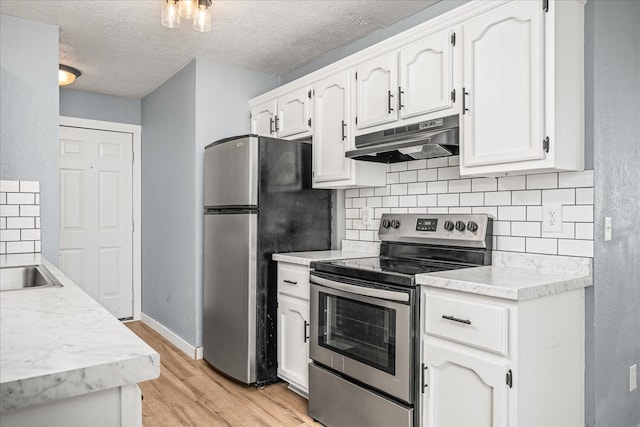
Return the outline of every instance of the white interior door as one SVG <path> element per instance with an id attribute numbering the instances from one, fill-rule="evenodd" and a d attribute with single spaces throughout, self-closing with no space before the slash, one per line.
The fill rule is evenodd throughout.
<path id="1" fill-rule="evenodd" d="M 59 156 L 60 176 L 60 267 L 63 272 L 119 319 L 133 318 L 133 273 L 132 250 L 133 227 L 132 186 L 133 134 L 127 133 L 60 126 Z"/>

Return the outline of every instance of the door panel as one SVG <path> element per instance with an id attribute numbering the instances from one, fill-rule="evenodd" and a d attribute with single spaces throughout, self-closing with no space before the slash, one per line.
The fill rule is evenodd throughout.
<path id="1" fill-rule="evenodd" d="M 398 64 L 396 51 L 368 61 L 357 68 L 357 115 L 358 119 L 357 128 L 361 129 L 380 124 L 391 122 L 397 119 L 398 115 L 397 104 L 398 77 L 397 68 Z"/>
<path id="2" fill-rule="evenodd" d="M 258 205 L 258 138 L 252 137 L 230 140 L 210 147 L 205 150 L 204 163 L 204 205 L 212 207 Z"/>
<path id="3" fill-rule="evenodd" d="M 277 103 L 277 124 L 277 136 L 281 138 L 304 133 L 309 133 L 310 127 L 307 120 L 311 117 L 309 112 L 310 102 L 308 89 L 304 88 L 278 98 Z"/>
<path id="4" fill-rule="evenodd" d="M 275 136 L 274 119 L 276 113 L 275 100 L 256 106 L 251 111 L 251 133 L 262 136 Z"/>
<path id="5" fill-rule="evenodd" d="M 281 375 L 286 376 L 287 380 L 294 381 L 299 385 L 305 387 L 305 392 L 308 385 L 308 347 L 309 303 L 305 302 L 280 294 L 278 304 L 278 310 L 279 314 L 278 321 L 278 341 L 279 345 L 278 352 L 278 367 Z"/>
<path id="6" fill-rule="evenodd" d="M 255 382 L 256 311 L 257 213 L 232 214 L 206 214 L 204 220 L 204 245 L 203 342 L 204 358 L 215 367 L 228 375 L 246 383 Z"/>
<path id="7" fill-rule="evenodd" d="M 61 126 L 59 151 L 60 179 L 60 269 L 77 284 L 118 318 L 131 318 L 133 314 L 132 205 L 132 134 Z"/>

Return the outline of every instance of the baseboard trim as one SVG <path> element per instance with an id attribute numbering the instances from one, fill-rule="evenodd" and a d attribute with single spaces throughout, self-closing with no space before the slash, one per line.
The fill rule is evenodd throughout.
<path id="1" fill-rule="evenodd" d="M 150 317 L 144 313 L 141 313 L 140 320 L 175 346 L 189 357 L 195 360 L 203 359 L 203 351 L 202 347 L 195 347 L 163 325 Z"/>

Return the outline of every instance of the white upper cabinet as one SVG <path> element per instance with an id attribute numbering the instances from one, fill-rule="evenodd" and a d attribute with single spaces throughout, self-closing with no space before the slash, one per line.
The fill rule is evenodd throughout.
<path id="1" fill-rule="evenodd" d="M 345 157 L 345 151 L 353 147 L 353 134 L 350 123 L 350 100 L 352 73 L 347 71 L 325 79 L 316 83 L 314 90 L 315 94 L 314 99 L 313 180 L 315 188 L 339 188 L 363 186 L 379 186 L 386 184 L 386 166 L 382 164 L 355 161 Z"/>
<path id="2" fill-rule="evenodd" d="M 400 118 L 406 118 L 441 110 L 453 107 L 455 99 L 453 81 L 453 51 L 456 34 L 451 31 L 442 31 L 411 44 L 401 49 L 399 55 L 400 83 L 398 97 L 398 105 Z"/>
<path id="3" fill-rule="evenodd" d="M 583 4 L 577 0 L 551 2 L 547 12 L 540 1 L 512 1 L 464 23 L 462 48 L 464 57 L 463 101 L 461 153 L 461 175 L 499 175 L 557 170 L 582 170 L 584 160 L 583 121 Z M 557 29 L 562 29 L 562 33 L 555 34 Z"/>
<path id="4" fill-rule="evenodd" d="M 311 101 L 312 93 L 310 89 L 303 87 L 283 95 L 274 100 L 270 100 L 255 106 L 251 110 L 251 133 L 263 136 L 269 136 L 281 138 L 286 138 L 290 137 L 299 138 L 311 135 L 312 131 L 311 124 Z"/>
<path id="5" fill-rule="evenodd" d="M 398 73 L 397 52 L 394 52 L 380 56 L 359 65 L 356 69 L 357 128 L 361 129 L 394 121 L 398 118 L 397 102 L 398 86 Z"/>

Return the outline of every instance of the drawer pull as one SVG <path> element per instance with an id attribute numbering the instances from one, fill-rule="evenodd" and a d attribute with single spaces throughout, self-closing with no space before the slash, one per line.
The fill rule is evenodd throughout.
<path id="1" fill-rule="evenodd" d="M 469 325 L 471 325 L 471 321 L 470 320 L 457 318 L 453 316 L 442 315 L 443 320 L 444 319 L 453 321 Z"/>
<path id="2" fill-rule="evenodd" d="M 297 285 L 298 282 L 296 281 L 289 280 L 285 279 L 284 281 L 283 279 L 283 282 L 289 284 L 293 285 Z"/>

